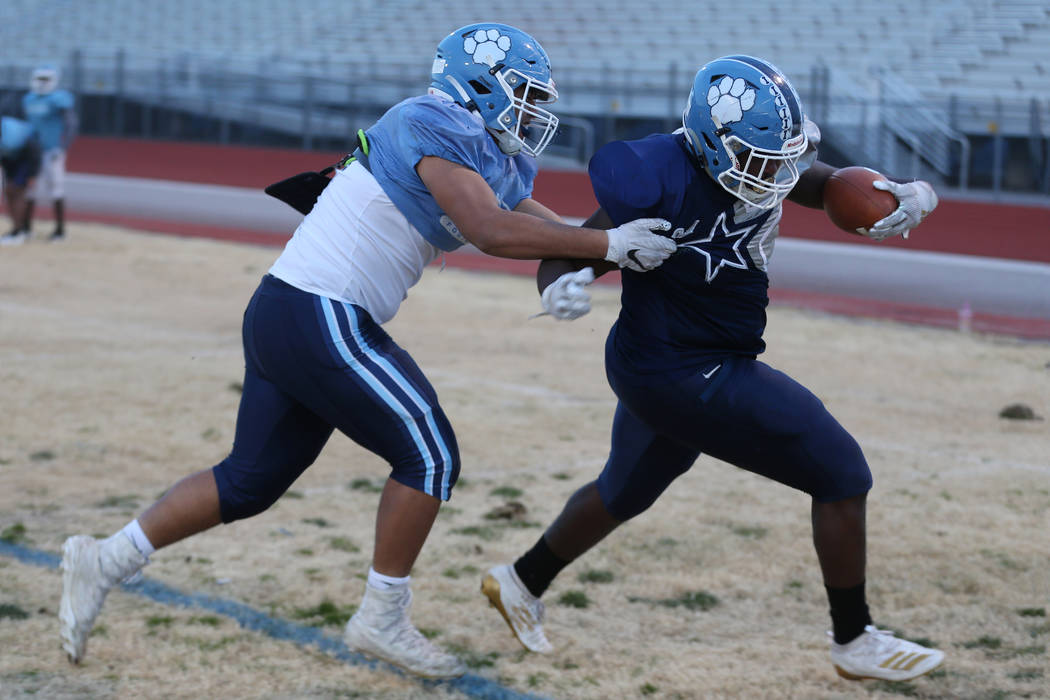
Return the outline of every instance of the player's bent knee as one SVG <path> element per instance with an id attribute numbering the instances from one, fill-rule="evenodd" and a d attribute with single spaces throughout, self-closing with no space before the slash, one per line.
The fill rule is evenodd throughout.
<path id="1" fill-rule="evenodd" d="M 606 494 L 599 483 L 599 493 L 602 502 L 610 516 L 621 523 L 625 522 L 639 515 L 649 508 L 660 494 L 639 498 L 637 494 L 633 494 L 625 490 L 615 494 Z"/>
<path id="2" fill-rule="evenodd" d="M 861 455 L 860 459 L 842 464 L 828 476 L 820 488 L 811 494 L 817 501 L 826 503 L 844 500 L 869 493 L 873 485 L 873 476 L 865 460 Z"/>
<path id="3" fill-rule="evenodd" d="M 825 491 L 815 494 L 811 494 L 816 502 L 823 503 L 833 503 L 843 501 L 861 496 L 865 496 L 871 490 L 871 480 L 869 479 L 866 484 L 862 480 L 858 480 L 852 484 L 846 485 L 834 490 Z"/>
<path id="4" fill-rule="evenodd" d="M 641 505 L 636 502 L 629 503 L 619 500 L 606 504 L 606 508 L 611 516 L 618 521 L 622 523 L 627 521 L 639 515 L 646 510 L 652 503 Z"/>
<path id="5" fill-rule="evenodd" d="M 608 463 L 596 482 L 599 495 L 606 509 L 612 517 L 622 523 L 640 514 L 653 505 L 660 496 L 676 478 L 687 471 L 695 459 L 695 455 L 687 459 L 664 463 L 649 469 L 630 469 L 625 472 L 617 468 L 612 462 Z"/>
<path id="6" fill-rule="evenodd" d="M 225 491 L 220 488 L 220 510 L 223 523 L 229 523 L 237 520 L 249 518 L 266 510 L 275 503 L 282 494 L 278 492 L 262 493 L 252 493 L 232 491 Z"/>
<path id="7" fill-rule="evenodd" d="M 448 450 L 448 454 L 440 459 L 429 462 L 414 462 L 410 465 L 392 465 L 391 478 L 404 485 L 424 493 L 438 498 L 443 501 L 449 500 L 460 473 L 460 457 L 457 449 L 453 448 Z"/>
<path id="8" fill-rule="evenodd" d="M 219 495 L 219 503 L 222 522 L 227 523 L 251 517 L 264 511 L 274 504 L 287 489 L 289 485 L 280 480 L 268 480 L 263 473 L 252 473 L 242 468 L 231 467 L 231 460 L 228 458 L 212 469 Z"/>

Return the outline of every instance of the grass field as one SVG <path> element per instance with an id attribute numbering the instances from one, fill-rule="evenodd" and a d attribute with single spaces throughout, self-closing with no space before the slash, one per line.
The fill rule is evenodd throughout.
<path id="1" fill-rule="evenodd" d="M 511 560 L 534 542 L 571 492 L 597 474 L 606 456 L 614 398 L 604 379 L 601 346 L 618 309 L 617 289 L 596 287 L 594 312 L 571 324 L 527 317 L 539 309 L 531 279 L 431 267 L 387 328 L 427 372 L 457 430 L 463 457 L 462 478 L 415 568 L 413 621 L 438 643 L 461 654 L 475 674 L 518 692 L 557 698 L 1050 698 L 1050 367 L 1050 345 L 771 308 L 765 360 L 808 385 L 862 444 L 876 480 L 869 502 L 869 597 L 876 623 L 946 650 L 945 667 L 912 683 L 847 682 L 836 676 L 826 654 L 827 606 L 810 539 L 808 497 L 703 456 L 652 508 L 563 572 L 546 596 L 551 656 L 525 654 L 478 591 L 481 574 L 491 565 Z M 145 234 L 93 225 L 71 225 L 69 242 L 0 250 L 0 540 L 55 553 L 70 533 L 108 534 L 122 527 L 180 477 L 220 461 L 230 447 L 241 380 L 240 318 L 245 304 L 276 249 Z M 60 649 L 56 617 L 61 585 L 59 572 L 0 556 L 0 698 L 365 698 L 468 697 L 462 687 L 426 684 L 257 633 L 207 609 L 168 605 L 121 591 L 110 594 L 81 667 L 70 667 Z M 218 596 L 335 637 L 360 598 L 370 557 L 377 492 L 388 471 L 378 459 L 336 434 L 320 458 L 273 508 L 257 517 L 207 532 L 157 553 L 145 576 L 184 592 Z M 1018 402 L 1033 409 L 1036 419 L 1002 419 L 1001 409 Z"/>

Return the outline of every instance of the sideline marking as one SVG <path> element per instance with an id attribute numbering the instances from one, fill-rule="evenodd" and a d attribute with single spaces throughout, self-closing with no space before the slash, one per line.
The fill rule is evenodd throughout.
<path id="1" fill-rule="evenodd" d="M 143 596 L 166 605 L 203 608 L 233 619 L 245 628 L 261 632 L 273 638 L 292 642 L 300 647 L 315 647 L 329 655 L 355 666 L 362 666 L 392 672 L 405 678 L 418 681 L 424 688 L 439 686 L 455 689 L 469 697 L 481 700 L 549 700 L 545 697 L 521 693 L 505 687 L 490 679 L 470 673 L 456 679 L 441 681 L 418 679 L 389 664 L 371 659 L 348 649 L 342 639 L 325 634 L 319 629 L 271 617 L 243 603 L 196 593 L 185 593 L 158 581 L 144 578 L 139 583 L 120 585 L 123 592 Z M 23 563 L 57 570 L 61 559 L 59 555 L 6 542 L 0 540 L 0 555 L 16 559 Z"/>

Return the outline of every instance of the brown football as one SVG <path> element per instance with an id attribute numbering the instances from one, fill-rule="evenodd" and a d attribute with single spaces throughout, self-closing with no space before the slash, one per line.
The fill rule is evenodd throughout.
<path id="1" fill-rule="evenodd" d="M 894 211 L 898 205 L 896 198 L 889 192 L 875 189 L 872 185 L 873 181 L 886 179 L 882 174 L 868 168 L 856 166 L 837 169 L 830 177 L 824 186 L 823 195 L 824 208 L 827 215 L 834 224 L 845 231 L 856 233 L 858 228 L 868 228 Z"/>

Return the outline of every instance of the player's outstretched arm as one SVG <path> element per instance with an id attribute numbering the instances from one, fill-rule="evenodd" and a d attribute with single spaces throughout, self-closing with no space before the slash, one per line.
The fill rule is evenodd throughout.
<path id="1" fill-rule="evenodd" d="M 867 229 L 858 229 L 859 233 L 878 241 L 897 235 L 905 236 L 935 209 L 938 203 L 938 198 L 933 188 L 928 182 L 920 180 L 910 181 L 885 175 L 886 180 L 877 180 L 872 183 L 873 188 L 890 192 L 899 203 L 896 210 Z M 818 160 L 804 172 L 788 197 L 792 201 L 811 208 L 824 209 L 823 194 L 825 184 L 837 168 Z"/>
<path id="2" fill-rule="evenodd" d="M 570 226 L 520 211 L 509 211 L 501 209 L 491 188 L 478 173 L 461 165 L 440 158 L 428 156 L 421 159 L 415 168 L 421 179 L 443 211 L 451 218 L 464 238 L 488 255 L 520 259 L 566 258 L 583 259 L 606 259 L 620 266 L 642 271 L 656 268 L 677 249 L 669 238 L 655 234 L 652 230 L 668 230 L 669 222 L 657 219 L 644 219 L 626 223 L 607 232 L 596 228 Z"/>

